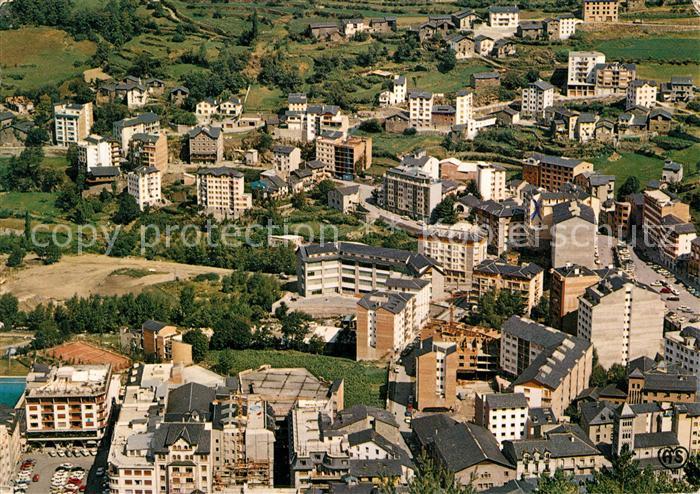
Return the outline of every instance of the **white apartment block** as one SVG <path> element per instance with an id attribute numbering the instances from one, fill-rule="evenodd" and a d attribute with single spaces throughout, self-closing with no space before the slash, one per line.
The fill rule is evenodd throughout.
<path id="1" fill-rule="evenodd" d="M 502 28 L 517 29 L 519 22 L 519 9 L 515 6 L 491 6 L 488 11 L 489 17 L 489 26 L 493 28 Z"/>
<path id="2" fill-rule="evenodd" d="M 628 109 L 635 107 L 639 107 L 649 109 L 656 106 L 657 92 L 657 85 L 655 81 L 643 80 L 635 80 L 630 82 L 627 88 L 626 107 Z"/>
<path id="3" fill-rule="evenodd" d="M 568 39 L 576 33 L 577 25 L 582 21 L 571 14 L 566 14 L 556 17 L 559 25 L 559 39 L 564 40 Z"/>
<path id="4" fill-rule="evenodd" d="M 162 202 L 161 191 L 161 173 L 156 167 L 150 166 L 151 167 L 141 166 L 128 174 L 127 179 L 127 188 L 128 194 L 133 196 L 142 212 L 147 205 L 153 207 L 158 205 Z"/>
<path id="5" fill-rule="evenodd" d="M 233 97 L 229 99 L 220 103 L 219 105 L 218 112 L 219 114 L 233 117 L 237 117 L 241 115 L 243 111 L 243 106 L 239 98 Z"/>
<path id="6" fill-rule="evenodd" d="M 396 214 L 408 216 L 417 220 L 428 221 L 432 212 L 442 199 L 442 182 L 418 168 L 407 165 L 402 165 L 387 171 L 384 177 L 383 192 L 383 204 L 384 208 Z"/>
<path id="7" fill-rule="evenodd" d="M 252 208 L 252 194 L 244 192 L 244 175 L 238 171 L 228 167 L 218 167 L 216 168 L 203 168 L 198 171 L 196 180 L 197 204 L 208 212 L 224 217 L 239 217 L 246 211 Z"/>
<path id="8" fill-rule="evenodd" d="M 299 148 L 292 146 L 285 146 L 279 145 L 273 147 L 273 156 L 274 168 L 278 176 L 284 180 L 287 180 L 292 172 L 300 168 L 301 160 L 301 151 Z"/>
<path id="9" fill-rule="evenodd" d="M 473 268 L 487 258 L 488 237 L 477 227 L 468 223 L 459 223 L 454 225 L 437 226 L 431 227 L 420 232 L 418 240 L 418 252 L 438 262 L 443 268 L 445 286 L 452 289 L 471 291 Z"/>
<path id="10" fill-rule="evenodd" d="M 472 91 L 466 90 L 461 90 L 456 94 L 455 107 L 455 125 L 468 125 L 469 121 L 473 120 L 473 95 Z"/>
<path id="11" fill-rule="evenodd" d="M 71 144 L 75 144 L 89 136 L 93 123 L 93 110 L 92 103 L 87 103 L 83 104 L 63 104 L 54 106 L 54 121 L 55 139 L 58 146 L 67 146 Z"/>
<path id="12" fill-rule="evenodd" d="M 199 120 L 204 120 L 208 119 L 212 117 L 218 112 L 219 108 L 219 103 L 214 99 L 210 98 L 206 98 L 196 104 L 195 110 L 195 114 Z"/>
<path id="13" fill-rule="evenodd" d="M 434 98 L 432 92 L 415 90 L 408 93 L 409 107 L 409 120 L 412 127 L 427 127 L 431 126 L 433 102 Z"/>
<path id="14" fill-rule="evenodd" d="M 523 89 L 521 115 L 525 117 L 540 119 L 544 117 L 545 109 L 554 105 L 554 86 L 546 81 L 540 80 L 531 83 Z"/>
<path id="15" fill-rule="evenodd" d="M 500 349 L 500 366 L 503 371 L 513 376 L 518 376 L 545 350 L 553 344 L 559 341 L 558 335 L 559 331 L 532 322 L 526 319 L 514 316 L 503 325 Z"/>
<path id="16" fill-rule="evenodd" d="M 130 148 L 129 144 L 135 134 L 160 134 L 160 120 L 157 114 L 151 112 L 147 112 L 134 117 L 120 120 L 113 123 L 113 136 L 119 143 L 122 155 L 126 156 Z"/>
<path id="17" fill-rule="evenodd" d="M 499 202 L 507 198 L 506 189 L 506 169 L 499 165 L 488 163 L 479 162 L 477 165 L 477 189 L 483 201 L 492 200 Z"/>
<path id="18" fill-rule="evenodd" d="M 379 360 L 391 355 L 399 355 L 419 334 L 423 324 L 418 320 L 417 301 L 411 293 L 400 293 L 376 291 L 365 295 L 358 301 L 356 310 L 357 326 L 356 356 L 357 360 Z"/>
<path id="19" fill-rule="evenodd" d="M 119 154 L 118 149 L 114 142 L 98 135 L 92 134 L 83 140 L 79 141 L 77 146 L 78 156 L 78 161 L 82 168 L 89 173 L 93 168 L 119 166 Z"/>
<path id="20" fill-rule="evenodd" d="M 656 354 L 662 351 L 665 305 L 660 295 L 646 286 L 638 283 L 622 274 L 613 274 L 586 290 L 585 294 L 579 298 L 579 306 L 577 324 L 577 336 L 591 342 L 597 351 L 599 362 L 606 369 L 615 364 L 627 365 L 630 361 L 643 356 L 654 358 Z"/>
<path id="21" fill-rule="evenodd" d="M 604 64 L 606 59 L 605 54 L 594 51 L 570 51 L 568 61 L 567 94 L 571 96 L 583 96 L 594 95 L 595 91 L 595 69 L 598 64 Z"/>
<path id="22" fill-rule="evenodd" d="M 476 402 L 476 422 L 490 430 L 494 435 L 499 445 L 502 446 L 503 441 L 511 441 L 525 439 L 527 434 L 528 408 L 528 401 L 523 393 L 500 393 L 496 394 L 477 395 Z"/>
<path id="23" fill-rule="evenodd" d="M 393 78 L 392 89 L 381 92 L 379 96 L 379 103 L 382 107 L 398 105 L 406 102 L 407 94 L 407 84 L 406 77 L 402 75 L 395 75 Z"/>
<path id="24" fill-rule="evenodd" d="M 688 326 L 679 331 L 667 332 L 664 336 L 664 358 L 667 363 L 676 365 L 684 370 L 688 371 L 694 375 L 700 375 L 700 329 L 692 326 Z"/>

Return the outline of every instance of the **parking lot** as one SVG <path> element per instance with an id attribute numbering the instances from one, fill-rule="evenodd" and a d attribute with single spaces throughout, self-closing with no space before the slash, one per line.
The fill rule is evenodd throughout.
<path id="1" fill-rule="evenodd" d="M 87 473 L 90 469 L 95 459 L 95 456 L 63 457 L 51 457 L 45 452 L 34 451 L 24 455 L 22 459 L 23 461 L 30 458 L 36 460 L 32 473 L 32 477 L 38 474 L 38 480 L 35 482 L 30 482 L 27 487 L 26 494 L 49 494 L 51 491 L 51 485 L 52 477 L 57 469 L 60 465 L 69 463 L 73 466 L 83 468 L 86 473 L 85 479 L 87 479 Z"/>

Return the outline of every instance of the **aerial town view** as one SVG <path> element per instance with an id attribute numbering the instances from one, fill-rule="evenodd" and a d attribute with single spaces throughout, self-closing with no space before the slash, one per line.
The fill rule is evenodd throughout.
<path id="1" fill-rule="evenodd" d="M 0 0 L 0 494 L 609 494 L 700 493 L 700 0 Z"/>

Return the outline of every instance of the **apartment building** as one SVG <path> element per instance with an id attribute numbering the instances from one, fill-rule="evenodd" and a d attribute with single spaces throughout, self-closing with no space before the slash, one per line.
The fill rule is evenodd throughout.
<path id="1" fill-rule="evenodd" d="M 27 376 L 27 386 L 24 396 L 24 403 L 26 426 L 26 438 L 29 443 L 79 443 L 96 445 L 102 438 L 108 423 L 113 401 L 119 395 L 119 376 L 113 376 L 111 365 L 80 365 L 53 367 L 42 365 L 35 365 Z"/>
<path id="2" fill-rule="evenodd" d="M 327 169 L 331 171 L 334 177 L 343 180 L 351 180 L 358 174 L 368 169 L 372 163 L 372 141 L 370 137 L 345 136 L 339 132 L 329 132 L 316 139 L 316 159 L 326 165 Z"/>
<path id="3" fill-rule="evenodd" d="M 610 465 L 601 452 L 583 437 L 581 430 L 577 425 L 571 426 L 560 426 L 552 429 L 545 433 L 543 438 L 535 438 L 504 442 L 503 453 L 515 465 L 518 479 L 539 479 L 542 475 L 551 476 L 557 471 L 566 471 L 575 476 L 590 476 Z"/>
<path id="4" fill-rule="evenodd" d="M 82 169 L 89 173 L 95 168 L 104 167 L 112 167 L 119 166 L 120 162 L 119 144 L 114 140 L 97 135 L 92 134 L 77 143 L 78 161 Z"/>
<path id="5" fill-rule="evenodd" d="M 475 52 L 474 48 L 475 44 L 473 37 L 459 32 L 448 37 L 447 40 L 448 45 L 455 53 L 456 60 L 465 60 L 474 57 Z"/>
<path id="6" fill-rule="evenodd" d="M 71 144 L 76 144 L 89 136 L 93 123 L 93 107 L 91 102 L 83 104 L 64 104 L 54 105 L 54 127 L 56 144 L 60 146 L 67 146 Z"/>
<path id="7" fill-rule="evenodd" d="M 405 76 L 401 75 L 393 75 L 391 90 L 387 90 L 380 93 L 379 98 L 379 104 L 384 107 L 389 106 L 393 106 L 405 103 L 407 95 L 407 81 Z"/>
<path id="8" fill-rule="evenodd" d="M 292 172 L 300 168 L 301 160 L 301 151 L 298 147 L 278 145 L 273 147 L 273 155 L 274 169 L 277 175 L 284 180 L 287 180 Z"/>
<path id="9" fill-rule="evenodd" d="M 409 122 L 412 127 L 419 128 L 429 128 L 432 123 L 432 115 L 434 98 L 432 93 L 428 91 L 414 90 L 408 93 L 409 109 Z"/>
<path id="10" fill-rule="evenodd" d="M 238 117 L 242 114 L 243 110 L 243 106 L 239 98 L 235 97 L 232 97 L 220 103 L 218 109 L 218 113 L 225 116 L 232 117 Z"/>
<path id="11" fill-rule="evenodd" d="M 656 361 L 646 357 L 641 357 L 630 362 L 628 366 L 628 395 L 627 402 L 631 404 L 652 403 L 670 404 L 675 403 L 691 403 L 696 401 L 698 389 L 698 376 L 680 368 L 669 364 L 666 360 L 662 359 Z"/>
<path id="12" fill-rule="evenodd" d="M 688 266 L 688 273 L 691 278 L 697 281 L 700 277 L 700 238 L 697 237 L 691 241 L 691 248 L 689 261 Z"/>
<path id="13" fill-rule="evenodd" d="M 700 375 L 700 329 L 693 326 L 687 326 L 679 331 L 672 331 L 664 334 L 664 358 L 667 363 L 674 365 L 694 375 Z"/>
<path id="14" fill-rule="evenodd" d="M 589 162 L 575 159 L 545 155 L 538 153 L 534 153 L 532 157 L 526 159 L 523 169 L 523 179 L 527 182 L 537 187 L 541 187 L 551 192 L 559 191 L 564 184 L 571 182 L 581 173 L 593 171 L 593 164 Z"/>
<path id="15" fill-rule="evenodd" d="M 0 404 L 0 449 L 3 453 L 0 457 L 0 492 L 12 492 L 12 489 L 5 491 L 11 484 L 11 481 L 15 476 L 18 464 L 21 458 L 22 452 L 21 420 L 16 410 L 10 406 Z"/>
<path id="16" fill-rule="evenodd" d="M 168 160 L 168 149 L 167 138 L 164 133 L 154 134 L 137 133 L 132 136 L 129 145 L 130 146 L 129 155 L 132 162 L 146 168 L 154 167 L 161 172 L 167 170 Z"/>
<path id="17" fill-rule="evenodd" d="M 570 38 L 576 31 L 577 25 L 581 22 L 573 13 L 565 13 L 552 18 L 543 19 L 543 29 L 548 40 L 565 40 Z"/>
<path id="18" fill-rule="evenodd" d="M 522 92 L 522 103 L 521 112 L 522 116 L 537 119 L 543 119 L 545 109 L 554 105 L 554 86 L 546 81 L 538 80 L 528 85 Z"/>
<path id="19" fill-rule="evenodd" d="M 418 253 L 394 249 L 390 249 L 349 242 L 314 244 L 302 246 L 296 251 L 299 294 L 303 296 L 319 295 L 336 293 L 361 295 L 375 291 L 400 291 L 397 286 L 406 286 L 406 290 L 422 293 L 422 285 L 427 282 L 432 286 L 429 291 L 431 300 L 442 297 L 444 292 L 444 279 L 442 269 L 436 261 Z M 427 315 L 427 301 L 420 304 Z"/>
<path id="20" fill-rule="evenodd" d="M 656 106 L 657 94 L 657 83 L 654 81 L 637 79 L 629 83 L 626 94 L 626 107 L 628 110 L 636 107 L 650 109 Z"/>
<path id="21" fill-rule="evenodd" d="M 153 357 L 159 361 L 188 365 L 192 363 L 192 349 L 191 345 L 182 341 L 182 333 L 174 326 L 159 321 L 147 320 L 142 324 L 141 331 L 141 348 L 146 356 Z"/>
<path id="22" fill-rule="evenodd" d="M 198 126 L 189 131 L 188 135 L 189 151 L 189 161 L 192 163 L 218 163 L 223 160 L 224 142 L 223 133 L 221 127 L 202 126 Z"/>
<path id="23" fill-rule="evenodd" d="M 618 62 L 602 63 L 595 66 L 595 92 L 599 95 L 605 95 L 626 94 L 628 87 L 636 78 L 636 65 Z"/>
<path id="24" fill-rule="evenodd" d="M 474 96 L 472 90 L 464 89 L 456 92 L 455 107 L 455 125 L 469 125 L 469 122 L 474 119 L 473 110 L 473 100 Z"/>
<path id="25" fill-rule="evenodd" d="M 126 156 L 130 148 L 129 144 L 135 134 L 160 134 L 160 117 L 156 114 L 151 112 L 147 112 L 133 117 L 120 120 L 113 123 L 113 137 L 119 142 L 122 155 Z"/>
<path id="26" fill-rule="evenodd" d="M 281 118 L 280 127 L 274 129 L 274 133 L 277 138 L 291 141 L 312 142 L 318 137 L 328 133 L 339 133 L 343 137 L 347 137 L 349 128 L 349 117 L 343 114 L 339 106 L 320 104 L 308 104 L 306 95 L 293 93 L 288 98 L 289 108 Z"/>
<path id="27" fill-rule="evenodd" d="M 650 288 L 627 277 L 623 273 L 607 276 L 597 284 L 586 289 L 585 294 L 580 297 L 577 324 L 577 336 L 591 342 L 597 351 L 600 365 L 607 368 L 614 364 L 626 365 L 630 361 L 642 356 L 653 357 L 662 350 L 663 340 L 663 323 L 665 306 L 659 294 Z"/>
<path id="28" fill-rule="evenodd" d="M 219 215 L 237 218 L 252 207 L 252 194 L 244 192 L 244 177 L 242 173 L 229 167 L 201 168 L 197 173 L 196 185 L 198 206 L 203 207 L 206 211 Z"/>
<path id="29" fill-rule="evenodd" d="M 486 260 L 474 267 L 473 275 L 471 300 L 477 302 L 482 296 L 491 291 L 508 290 L 520 295 L 528 314 L 538 304 L 543 294 L 543 277 L 544 270 L 539 266 L 533 263 L 521 265 L 510 264 L 500 260 Z"/>
<path id="30" fill-rule="evenodd" d="M 196 105 L 195 110 L 195 114 L 199 119 L 203 121 L 211 119 L 218 111 L 219 107 L 219 104 L 217 100 L 213 98 L 205 98 L 204 100 L 200 101 Z"/>
<path id="31" fill-rule="evenodd" d="M 672 160 L 669 159 L 665 160 L 662 172 L 662 177 L 661 181 L 668 183 L 678 183 L 682 182 L 683 178 L 683 166 L 681 163 L 675 162 Z"/>
<path id="32" fill-rule="evenodd" d="M 438 262 L 442 267 L 444 274 L 444 283 L 447 288 L 470 292 L 474 266 L 478 265 L 487 258 L 487 236 L 477 227 L 468 223 L 459 223 L 454 225 L 439 226 L 431 227 L 420 232 L 418 239 L 418 252 Z"/>
<path id="33" fill-rule="evenodd" d="M 475 402 L 475 419 L 476 423 L 490 430 L 502 448 L 504 441 L 512 441 L 524 439 L 527 435 L 528 409 L 528 403 L 524 394 L 520 393 L 477 394 Z"/>
<path id="34" fill-rule="evenodd" d="M 456 389 L 458 360 L 457 347 L 454 342 L 436 341 L 432 338 L 427 338 L 421 342 L 416 359 L 416 401 L 415 405 L 418 410 L 450 410 L 454 408 L 457 397 Z"/>
<path id="35" fill-rule="evenodd" d="M 570 51 L 568 59 L 567 92 L 568 96 L 591 96 L 595 95 L 596 79 L 596 67 L 605 63 L 606 58 L 604 53 L 593 51 Z"/>
<path id="36" fill-rule="evenodd" d="M 619 6 L 618 0 L 584 0 L 583 5 L 583 18 L 584 22 L 599 23 L 614 23 L 618 22 Z"/>
<path id="37" fill-rule="evenodd" d="M 147 206 L 154 207 L 159 205 L 162 201 L 161 192 L 161 172 L 156 167 L 150 166 L 140 166 L 127 175 L 127 191 L 136 201 L 141 211 Z"/>
<path id="38" fill-rule="evenodd" d="M 506 169 L 499 165 L 492 163 L 487 163 L 479 162 L 477 165 L 477 174 L 476 181 L 477 189 L 482 199 L 486 201 L 491 200 L 498 201 L 502 201 L 506 199 Z"/>
<path id="39" fill-rule="evenodd" d="M 469 325 L 461 322 L 432 319 L 426 324 L 421 332 L 421 337 L 425 340 L 431 338 L 436 342 L 452 343 L 456 345 L 457 359 L 457 374 L 461 377 L 471 378 L 476 376 L 480 377 L 492 375 L 499 370 L 499 352 L 500 330 L 489 328 Z"/>
<path id="40" fill-rule="evenodd" d="M 429 221 L 432 211 L 441 201 L 443 197 L 442 193 L 443 187 L 442 182 L 419 168 L 404 164 L 387 171 L 384 177 L 382 193 L 383 207 L 389 211 L 399 215 L 406 215 L 416 220 Z"/>
<path id="41" fill-rule="evenodd" d="M 585 294 L 585 290 L 600 281 L 601 277 L 597 272 L 587 267 L 574 264 L 554 268 L 551 272 L 550 299 L 549 303 L 550 311 L 550 320 L 553 327 L 571 334 L 575 334 L 577 325 L 579 297 Z"/>
<path id="42" fill-rule="evenodd" d="M 510 200 L 498 202 L 492 200 L 482 201 L 469 197 L 458 200 L 461 205 L 457 207 L 461 209 L 463 204 L 465 210 L 474 211 L 476 216 L 476 223 L 487 229 L 489 236 L 489 246 L 496 254 L 500 254 L 513 247 L 527 244 L 524 223 L 525 209 L 517 202 Z"/>
<path id="43" fill-rule="evenodd" d="M 588 205 L 575 201 L 559 203 L 552 208 L 551 249 L 551 260 L 553 268 L 575 264 L 595 269 L 595 255 L 597 243 L 597 221 L 593 209 Z"/>
<path id="44" fill-rule="evenodd" d="M 356 360 L 388 360 L 400 354 L 418 335 L 424 321 L 419 320 L 420 314 L 417 306 L 419 298 L 410 293 L 374 291 L 363 296 L 356 305 L 356 318 L 357 322 L 356 339 Z M 429 293 L 429 288 L 426 284 L 425 290 Z"/>
<path id="45" fill-rule="evenodd" d="M 359 193 L 360 189 L 360 185 L 347 185 L 349 186 L 338 187 L 328 191 L 327 200 L 328 206 L 345 214 L 353 212 L 360 203 L 360 197 Z"/>
<path id="46" fill-rule="evenodd" d="M 488 10 L 488 18 L 489 26 L 493 28 L 502 28 L 517 29 L 519 22 L 519 10 L 517 6 L 490 6 Z"/>
<path id="47" fill-rule="evenodd" d="M 697 236 L 694 226 L 691 222 L 689 205 L 676 198 L 660 190 L 645 190 L 644 195 L 644 200 L 642 222 L 646 241 L 652 246 L 657 246 L 661 262 L 668 266 L 673 266 L 680 255 L 692 253 L 692 243 Z"/>
<path id="48" fill-rule="evenodd" d="M 503 324 L 501 344 L 501 366 L 504 371 L 517 377 L 510 386 L 514 393 L 523 393 L 527 399 L 529 408 L 550 407 L 555 416 L 561 416 L 569 405 L 588 385 L 592 368 L 593 347 L 589 342 L 519 316 L 513 316 Z"/>

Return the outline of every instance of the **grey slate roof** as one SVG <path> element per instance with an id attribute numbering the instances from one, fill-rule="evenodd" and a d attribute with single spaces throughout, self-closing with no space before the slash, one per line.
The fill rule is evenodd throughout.
<path id="1" fill-rule="evenodd" d="M 400 427 L 393 414 L 384 409 L 358 404 L 344 409 L 338 413 L 331 427 L 333 429 L 339 429 L 360 421 L 370 417 L 395 427 Z"/>
<path id="2" fill-rule="evenodd" d="M 228 176 L 241 178 L 244 176 L 241 172 L 230 167 L 221 166 L 219 167 L 214 167 L 200 168 L 197 172 L 198 175 L 225 176 Z"/>
<path id="3" fill-rule="evenodd" d="M 503 446 L 504 455 L 512 462 L 521 461 L 525 454 L 529 454 L 549 452 L 552 458 L 567 458 L 572 457 L 602 455 L 594 446 L 593 446 L 574 433 L 571 432 L 562 434 L 552 434 L 544 439 L 529 439 L 514 441 L 504 441 Z"/>
<path id="4" fill-rule="evenodd" d="M 483 261 L 474 268 L 474 272 L 496 274 L 507 277 L 525 280 L 531 280 L 537 275 L 543 272 L 543 268 L 533 263 L 530 263 L 522 266 L 510 264 L 504 261 L 490 259 Z"/>
<path id="5" fill-rule="evenodd" d="M 679 445 L 678 439 L 676 433 L 669 431 L 670 432 L 665 432 L 643 433 L 634 435 L 634 449 L 648 448 L 652 448 L 666 446 L 672 446 Z"/>
<path id="6" fill-rule="evenodd" d="M 516 6 L 490 6 L 489 8 L 489 12 L 492 13 L 518 13 L 519 11 L 518 7 Z"/>
<path id="7" fill-rule="evenodd" d="M 530 86 L 536 87 L 538 89 L 542 91 L 545 91 L 550 89 L 554 89 L 554 86 L 548 82 L 547 82 L 540 79 L 530 84 Z"/>
<path id="8" fill-rule="evenodd" d="M 366 309 L 374 311 L 381 309 L 383 309 L 394 314 L 399 314 L 405 309 L 408 302 L 414 295 L 407 293 L 385 292 L 378 292 L 376 291 L 365 295 L 358 301 L 358 305 Z"/>
<path id="9" fill-rule="evenodd" d="M 169 452 L 169 447 L 180 439 L 184 440 L 191 445 L 197 445 L 196 454 L 209 454 L 211 449 L 211 442 L 210 431 L 205 430 L 205 425 L 202 423 L 174 423 L 164 422 L 154 432 L 151 444 L 151 448 L 155 454 Z"/>
<path id="10" fill-rule="evenodd" d="M 582 162 L 582 160 L 546 155 L 541 153 L 533 153 L 532 157 L 535 161 L 547 164 L 570 168 L 573 168 Z"/>
<path id="11" fill-rule="evenodd" d="M 169 392 L 167 405 L 165 411 L 165 420 L 169 422 L 179 421 L 183 421 L 187 419 L 195 412 L 201 417 L 211 418 L 211 406 L 216 394 L 215 388 L 206 386 L 193 382 L 182 385 Z"/>
<path id="12" fill-rule="evenodd" d="M 489 394 L 484 396 L 489 409 L 498 409 L 521 408 L 528 408 L 528 402 L 523 393 L 498 393 L 496 394 Z"/>
<path id="13" fill-rule="evenodd" d="M 584 203 L 565 202 L 555 205 L 552 209 L 552 223 L 555 225 L 573 218 L 578 217 L 592 224 L 596 224 L 595 214 L 592 208 Z"/>
<path id="14" fill-rule="evenodd" d="M 221 127 L 209 127 L 199 126 L 192 129 L 188 132 L 189 137 L 193 138 L 197 136 L 201 133 L 205 133 L 205 134 L 213 139 L 217 139 L 221 134 Z"/>

